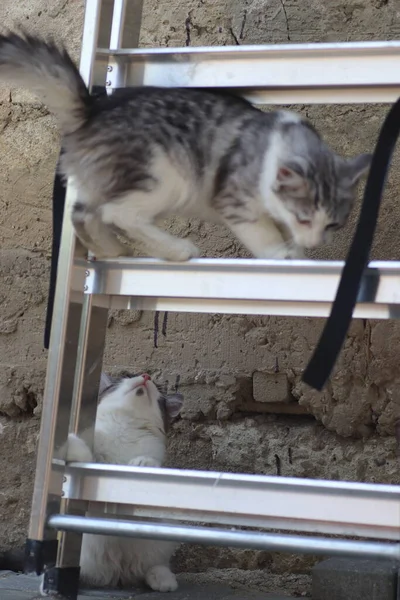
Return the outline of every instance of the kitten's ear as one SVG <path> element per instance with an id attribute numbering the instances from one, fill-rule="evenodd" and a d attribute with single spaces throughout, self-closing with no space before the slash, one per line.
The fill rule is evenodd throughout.
<path id="1" fill-rule="evenodd" d="M 281 163 L 278 167 L 275 183 L 273 187 L 275 192 L 283 194 L 289 194 L 295 197 L 304 195 L 308 188 L 308 182 L 300 165 L 289 163 Z"/>
<path id="2" fill-rule="evenodd" d="M 372 154 L 366 153 L 357 156 L 351 159 L 346 160 L 343 168 L 342 175 L 346 182 L 349 186 L 353 186 L 357 184 L 363 175 L 367 173 L 370 167 L 372 159 Z"/>
<path id="3" fill-rule="evenodd" d="M 166 396 L 165 400 L 166 402 L 166 407 L 167 413 L 170 419 L 172 419 L 178 416 L 182 408 L 184 399 L 182 395 L 178 393 Z"/>
<path id="4" fill-rule="evenodd" d="M 112 385 L 112 380 L 108 375 L 103 372 L 102 371 L 101 376 L 99 388 L 99 396 L 109 387 Z"/>

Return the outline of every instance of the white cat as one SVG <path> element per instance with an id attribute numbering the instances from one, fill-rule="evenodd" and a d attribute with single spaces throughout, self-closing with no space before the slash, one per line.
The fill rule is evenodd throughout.
<path id="1" fill-rule="evenodd" d="M 80 438 L 70 433 L 68 440 L 67 461 L 108 463 L 152 467 L 160 467 L 164 460 L 166 448 L 166 433 L 169 420 L 179 414 L 182 406 L 182 398 L 179 394 L 163 396 L 147 374 L 117 379 L 110 378 L 103 374 L 101 379 L 100 396 L 94 435 L 94 449 L 93 454 L 84 439 L 89 437 L 90 431 L 84 432 Z M 173 542 L 84 534 L 82 543 L 81 560 L 81 579 L 84 583 L 97 587 L 122 585 L 129 586 L 143 579 L 153 590 L 163 592 L 174 591 L 178 586 L 175 575 L 170 571 L 169 562 L 178 545 Z"/>

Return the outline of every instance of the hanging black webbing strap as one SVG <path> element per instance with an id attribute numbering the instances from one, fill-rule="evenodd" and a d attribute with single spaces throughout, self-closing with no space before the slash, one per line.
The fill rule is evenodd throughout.
<path id="1" fill-rule="evenodd" d="M 53 195 L 52 204 L 53 211 L 52 216 L 53 226 L 52 253 L 51 257 L 50 278 L 46 316 L 44 338 L 44 348 L 49 349 L 51 326 L 53 312 L 58 261 L 61 238 L 63 220 L 65 203 L 66 189 L 61 177 L 58 173 L 58 163 L 53 188 Z"/>
<path id="2" fill-rule="evenodd" d="M 316 349 L 303 375 L 303 381 L 320 392 L 330 375 L 342 346 L 350 324 L 357 299 L 362 278 L 369 256 L 378 217 L 382 193 L 385 183 L 388 166 L 400 131 L 400 99 L 398 99 L 389 112 L 381 129 L 378 140 L 373 154 L 371 166 L 365 189 L 361 210 L 356 230 L 342 273 L 335 300 Z"/>

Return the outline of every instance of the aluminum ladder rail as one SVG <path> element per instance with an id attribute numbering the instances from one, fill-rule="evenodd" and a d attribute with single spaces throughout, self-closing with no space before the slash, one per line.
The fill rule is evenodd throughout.
<path id="1" fill-rule="evenodd" d="M 39 573 L 44 565 L 60 575 L 78 571 L 82 531 L 299 552 L 400 558 L 400 486 L 306 480 L 302 479 L 90 464 L 64 464 L 57 453 L 70 431 L 77 433 L 94 422 L 105 341 L 107 317 L 109 308 L 321 317 L 328 315 L 336 291 L 343 262 L 200 259 L 180 264 L 148 259 L 95 260 L 88 258 L 74 235 L 68 213 L 74 199 L 75 189 L 68 185 L 56 293 L 27 550 L 28 561 Z M 80 70 L 88 85 L 106 85 L 108 91 L 128 85 L 152 85 L 232 88 L 256 103 L 310 103 L 393 102 L 400 94 L 400 42 L 256 46 L 168 49 L 137 49 L 143 0 L 87 0 Z M 383 319 L 400 317 L 400 262 L 372 262 L 365 276 L 377 280 L 374 296 L 360 295 L 355 317 Z M 146 517 L 217 524 L 226 527 L 213 528 L 142 521 Z M 239 526 L 307 532 L 305 536 L 236 530 Z M 319 535 L 328 534 L 365 538 L 370 540 L 330 539 Z M 99 516 L 84 517 L 88 507 Z"/>

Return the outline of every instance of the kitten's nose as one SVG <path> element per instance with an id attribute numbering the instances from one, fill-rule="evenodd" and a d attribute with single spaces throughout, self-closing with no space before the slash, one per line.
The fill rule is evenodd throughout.
<path id="1" fill-rule="evenodd" d="M 144 380 L 144 384 L 148 383 L 146 382 L 152 379 L 151 378 L 147 373 L 143 373 L 145 374 L 142 374 L 142 376 Z"/>

